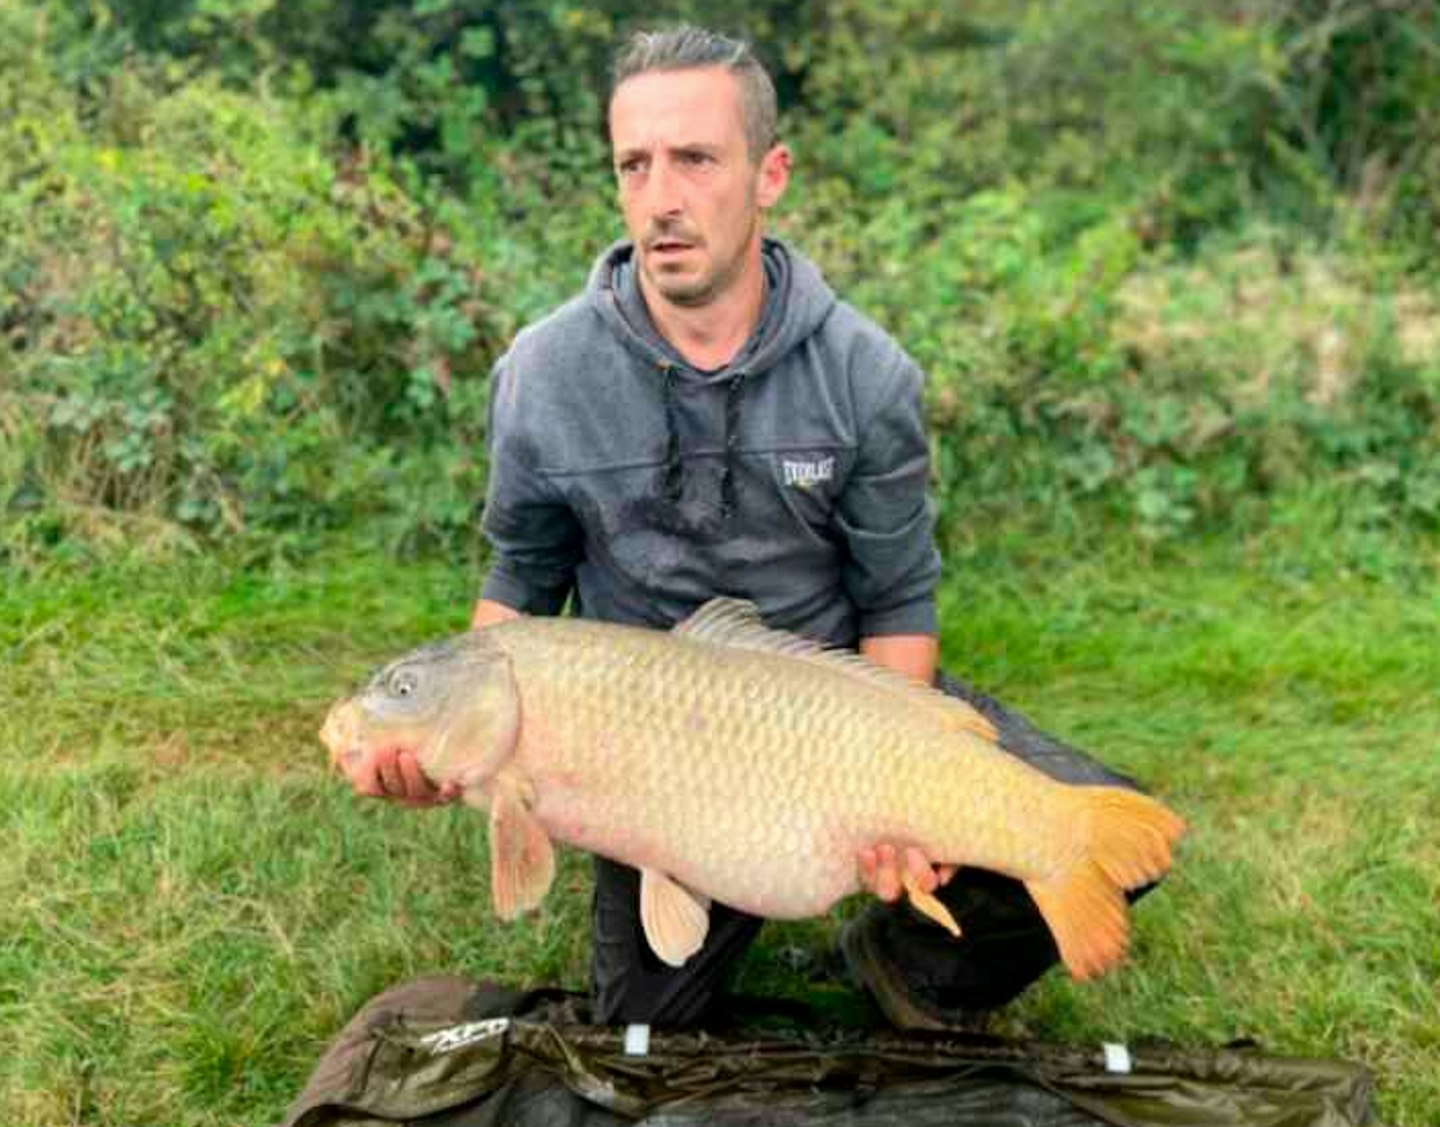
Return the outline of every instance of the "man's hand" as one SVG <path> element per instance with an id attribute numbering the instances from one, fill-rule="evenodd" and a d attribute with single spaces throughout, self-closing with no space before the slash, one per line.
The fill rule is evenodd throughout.
<path id="1" fill-rule="evenodd" d="M 938 640 L 934 635 L 881 635 L 862 637 L 858 645 L 859 652 L 870 660 L 925 685 L 933 684 L 937 668 L 939 651 Z"/>
<path id="2" fill-rule="evenodd" d="M 487 626 L 516 619 L 521 617 L 521 613 L 506 605 L 492 600 L 482 599 L 477 602 L 472 614 L 471 623 L 471 628 L 478 630 Z"/>
<path id="3" fill-rule="evenodd" d="M 956 870 L 954 865 L 933 866 L 929 858 L 917 847 L 905 847 L 902 854 L 893 844 L 886 843 L 861 849 L 857 855 L 860 879 L 863 887 L 885 902 L 897 901 L 904 892 L 902 873 L 908 871 L 920 892 L 931 893 L 949 882 Z M 932 635 L 867 636 L 860 640 L 859 650 L 867 658 L 923 684 L 933 683 L 938 660 L 938 640 Z"/>
<path id="4" fill-rule="evenodd" d="M 933 866 L 927 856 L 918 848 L 911 846 L 905 847 L 902 854 L 893 844 L 885 843 L 872 847 L 862 848 L 857 855 L 860 878 L 863 887 L 883 901 L 894 902 L 904 894 L 902 872 L 907 870 L 921 891 L 931 893 L 948 883 L 957 869 L 952 865 Z"/>
<path id="5" fill-rule="evenodd" d="M 453 801 L 460 793 L 460 785 L 451 780 L 438 788 L 424 775 L 414 754 L 406 749 L 393 746 L 382 746 L 366 753 L 358 753 L 354 759 L 342 759 L 341 766 L 357 793 L 368 797 L 387 798 L 409 807 L 433 807 Z"/>

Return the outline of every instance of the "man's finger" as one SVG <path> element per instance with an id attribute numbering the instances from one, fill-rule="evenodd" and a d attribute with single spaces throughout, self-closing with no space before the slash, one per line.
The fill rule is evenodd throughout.
<path id="1" fill-rule="evenodd" d="M 876 870 L 876 858 L 874 849 L 869 847 L 862 847 L 856 853 L 859 882 L 864 890 L 873 892 L 875 884 Z"/>
<path id="2" fill-rule="evenodd" d="M 892 845 L 883 844 L 877 847 L 877 866 L 875 886 L 875 894 L 884 901 L 891 902 L 899 898 L 901 891 L 901 885 L 897 863 L 896 852 Z"/>
<path id="3" fill-rule="evenodd" d="M 905 850 L 904 862 L 906 869 L 915 883 L 923 892 L 930 893 L 938 886 L 937 875 L 927 856 L 918 848 L 910 847 Z"/>
<path id="4" fill-rule="evenodd" d="M 397 758 L 398 767 L 401 775 L 404 788 L 404 795 L 407 799 L 431 801 L 436 797 L 437 790 L 421 769 L 414 755 L 409 753 L 401 753 Z"/>
<path id="5" fill-rule="evenodd" d="M 404 780 L 395 757 L 382 758 L 377 767 L 383 797 L 405 797 Z"/>
<path id="6" fill-rule="evenodd" d="M 347 766 L 347 775 L 355 793 L 367 797 L 383 797 L 382 785 L 373 761 L 360 761 Z"/>

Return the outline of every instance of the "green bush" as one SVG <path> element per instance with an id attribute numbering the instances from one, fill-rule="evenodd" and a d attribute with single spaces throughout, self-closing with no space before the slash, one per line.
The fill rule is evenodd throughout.
<path id="1" fill-rule="evenodd" d="M 940 234 L 928 233 L 935 215 L 918 215 L 899 197 L 862 225 L 811 227 L 803 208 L 790 217 L 797 239 L 814 250 L 841 291 L 893 331 L 929 373 L 930 425 L 942 515 L 951 527 L 1031 509 L 1045 520 L 1095 502 L 1151 539 L 1173 538 L 1196 528 L 1263 526 L 1271 497 L 1304 493 L 1344 498 L 1347 518 L 1359 524 L 1440 527 L 1435 500 L 1440 478 L 1440 303 L 1422 282 L 1360 246 L 1340 254 L 1267 226 L 1214 236 L 1183 257 L 1148 252 L 1125 211 L 1109 214 L 1076 232 L 1073 214 L 1048 211 L 1042 198 L 1015 186 L 954 201 L 941 209 Z"/>
<path id="2" fill-rule="evenodd" d="M 1210 230 L 1254 215 L 1302 224 L 1323 234 L 1361 214 L 1371 231 L 1417 238 L 1434 248 L 1440 180 L 1440 7 L 1434 4 L 1375 4 L 1367 0 L 1275 0 L 1243 5 L 1187 0 L 1161 5 L 1135 5 L 1116 0 L 981 0 L 963 5 L 932 5 L 919 0 L 837 0 L 826 6 L 824 30 L 810 40 L 799 129 L 806 150 L 852 189 L 847 205 L 866 207 L 900 193 L 928 211 L 958 195 L 1003 188 L 1008 181 L 1068 197 L 1079 209 L 1128 207 L 1147 243 L 1192 243 Z"/>
<path id="3" fill-rule="evenodd" d="M 104 0 L 91 8 L 99 17 L 90 30 L 112 45 L 112 53 L 133 50 L 172 61 L 187 73 L 198 67 L 237 88 L 249 88 L 260 73 L 296 93 L 323 92 L 343 110 L 343 126 L 351 136 L 408 156 L 461 192 L 484 167 L 495 138 L 546 151 L 547 180 L 554 189 L 588 183 L 605 164 L 603 95 L 610 56 L 618 39 L 635 27 L 691 20 L 752 36 L 760 48 L 803 40 L 820 5 L 814 0 L 660 0 L 644 5 L 629 0 L 326 0 L 287 5 L 271 0 L 199 0 L 159 5 L 150 0 Z M 785 85 L 795 81 L 784 52 L 775 50 L 769 59 Z"/>
<path id="4" fill-rule="evenodd" d="M 303 533 L 387 514 L 399 540 L 466 528 L 482 476 L 484 374 L 510 326 L 482 303 L 480 258 L 448 232 L 442 207 L 421 205 L 376 163 L 332 161 L 301 137 L 288 104 L 224 91 L 201 79 L 155 97 L 140 66 L 113 79 L 104 120 L 85 124 L 63 96 L 8 65 L 1 80 L 16 111 L 0 124 L 0 151 L 27 158 L 5 161 L 0 190 L 0 274 L 10 280 L 0 343 L 0 416 L 12 438 L 8 507 L 46 535 L 142 518 L 223 536 L 257 526 Z M 422 467 L 429 487 L 412 487 Z"/>
<path id="5" fill-rule="evenodd" d="M 1435 112 L 1434 6 L 1274 3 L 1259 5 L 982 2 L 955 6 L 836 0 L 805 72 L 805 105 L 788 123 L 802 160 L 787 224 L 846 294 L 889 326 L 931 373 L 931 415 L 942 512 L 953 526 L 977 510 L 1063 512 L 1091 498 L 1154 538 L 1220 522 L 1263 522 L 1272 495 L 1317 490 L 1349 497 L 1349 520 L 1436 525 L 1438 311 L 1405 233 L 1425 227 L 1440 191 L 1417 192 L 1440 149 Z M 1366 190 L 1365 167 L 1390 169 L 1387 193 Z"/>
<path id="6" fill-rule="evenodd" d="M 365 527 L 398 547 L 467 544 L 483 482 L 484 372 L 515 330 L 575 292 L 598 251 L 620 232 L 603 137 L 604 68 L 618 36 L 635 25 L 688 17 L 753 35 L 777 73 L 797 178 L 778 220 L 848 298 L 889 327 L 929 371 L 937 489 L 948 529 L 982 513 L 1031 512 L 1043 520 L 1115 515 L 1149 538 L 1174 538 L 1213 524 L 1262 524 L 1279 498 L 1345 497 L 1346 521 L 1433 529 L 1440 519 L 1438 309 L 1431 265 L 1440 188 L 1436 6 L 1273 0 L 1251 5 L 981 0 L 964 5 L 868 0 L 732 2 L 337 0 L 286 6 L 270 0 L 105 0 L 82 7 L 17 0 L 0 11 L 0 508 L 11 546 L 145 534 L 218 539 L 249 531 L 300 549 L 325 529 Z"/>

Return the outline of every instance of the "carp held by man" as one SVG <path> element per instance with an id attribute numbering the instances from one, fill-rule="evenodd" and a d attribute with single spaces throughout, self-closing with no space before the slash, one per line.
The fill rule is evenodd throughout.
<path id="1" fill-rule="evenodd" d="M 751 603 L 717 598 L 669 632 L 564 618 L 521 617 L 422 647 L 382 668 L 358 694 L 333 706 L 320 735 L 336 763 L 383 744 L 410 749 L 431 781 L 458 783 L 467 802 L 489 811 L 492 898 L 504 920 L 539 904 L 553 880 L 555 839 L 633 866 L 641 871 L 641 915 L 648 943 L 662 960 L 679 967 L 698 950 L 707 932 L 711 900 L 766 918 L 791 919 L 822 915 L 839 899 L 860 889 L 857 851 L 881 843 L 918 846 L 934 862 L 994 870 L 1024 881 L 1074 978 L 1089 979 L 1120 961 L 1128 941 L 1127 892 L 1165 874 L 1185 823 L 1158 800 L 1123 788 L 1062 784 L 998 748 L 991 723 L 970 706 L 867 661 L 764 626 Z M 959 936 L 947 908 L 906 878 L 911 903 Z"/>

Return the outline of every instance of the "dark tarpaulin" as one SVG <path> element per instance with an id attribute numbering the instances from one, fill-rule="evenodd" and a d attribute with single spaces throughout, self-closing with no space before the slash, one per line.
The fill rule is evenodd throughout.
<path id="1" fill-rule="evenodd" d="M 1184 1050 L 1172 1046 L 1082 1047 L 878 1032 L 787 1030 L 741 1025 L 723 1032 L 671 1033 L 627 1030 L 586 1024 L 583 1001 L 556 991 L 520 992 L 445 975 L 417 980 L 386 991 L 362 1008 L 328 1049 L 284 1121 L 284 1127 L 374 1127 L 396 1123 L 443 1127 L 595 1127 L 637 1123 L 650 1127 L 819 1127 L 1246 1127 L 1373 1127 L 1371 1075 L 1363 1067 L 1343 1061 L 1275 1057 L 1243 1049 Z"/>

